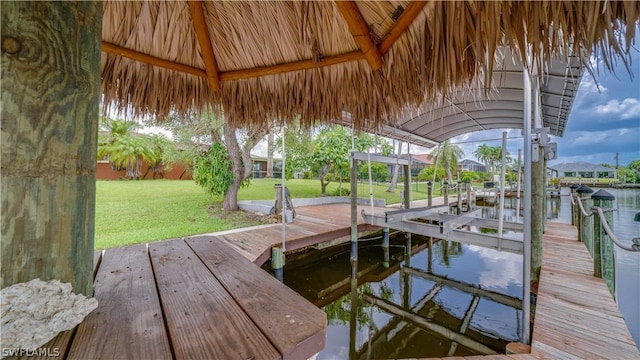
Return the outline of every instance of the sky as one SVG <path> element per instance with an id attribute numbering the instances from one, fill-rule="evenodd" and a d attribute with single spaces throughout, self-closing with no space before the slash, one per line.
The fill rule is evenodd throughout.
<path id="1" fill-rule="evenodd" d="M 637 46 L 632 51 L 631 76 L 622 63 L 617 65 L 613 74 L 605 70 L 602 63 L 592 58 L 592 64 L 595 70 L 595 79 L 588 71 L 584 74 L 571 111 L 563 137 L 552 137 L 551 141 L 558 143 L 558 158 L 549 162 L 549 167 L 557 164 L 583 161 L 596 164 L 608 163 L 615 166 L 615 154 L 619 153 L 619 165 L 624 166 L 633 160 L 640 159 L 640 51 Z M 491 130 L 465 134 L 452 138 L 450 142 L 457 143 L 465 153 L 465 158 L 475 159 L 472 153 L 480 145 L 484 143 L 490 146 L 501 146 L 502 131 L 508 131 L 508 137 L 520 137 L 521 129 Z M 515 159 L 519 149 L 523 149 L 523 138 L 508 139 L 507 150 Z M 488 139 L 498 139 L 491 141 L 484 141 Z"/>

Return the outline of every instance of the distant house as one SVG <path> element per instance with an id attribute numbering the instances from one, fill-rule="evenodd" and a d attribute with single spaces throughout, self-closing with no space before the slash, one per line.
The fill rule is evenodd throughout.
<path id="1" fill-rule="evenodd" d="M 486 166 L 483 164 L 473 160 L 469 159 L 465 159 L 458 162 L 459 166 L 462 171 L 487 172 L 486 171 Z"/>
<path id="2" fill-rule="evenodd" d="M 411 176 L 416 177 L 421 170 L 430 166 L 434 164 L 435 158 L 428 154 L 412 154 Z M 393 176 L 393 164 L 387 164 L 389 177 Z M 400 167 L 399 172 L 400 177 L 404 176 L 403 167 Z"/>
<path id="3" fill-rule="evenodd" d="M 259 156 L 251 154 L 251 158 L 252 160 L 253 178 L 256 179 L 264 178 L 267 173 L 267 157 Z M 282 176 L 281 170 L 282 166 L 281 165 L 282 161 L 281 158 L 275 158 L 274 156 L 273 162 L 274 160 L 273 173 L 273 177 L 278 178 Z"/>
<path id="4" fill-rule="evenodd" d="M 556 165 L 551 167 L 552 170 L 556 171 L 559 179 L 568 178 L 577 178 L 575 179 L 585 178 L 612 179 L 616 179 L 616 170 L 599 165 L 583 162 L 579 162 L 575 163 L 565 163 Z"/>

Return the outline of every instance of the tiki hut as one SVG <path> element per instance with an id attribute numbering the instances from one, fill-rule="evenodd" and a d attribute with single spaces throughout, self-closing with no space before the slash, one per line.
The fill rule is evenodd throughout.
<path id="1" fill-rule="evenodd" d="M 219 2 L 180 1 L 170 2 L 133 2 L 105 1 L 102 36 L 102 92 L 106 107 L 132 111 L 136 114 L 152 114 L 160 119 L 170 112 L 202 111 L 209 108 L 223 111 L 229 121 L 240 126 L 275 118 L 287 121 L 300 116 L 306 125 L 317 121 L 344 122 L 343 111 L 347 111 L 356 127 L 378 132 L 435 104 L 442 105 L 450 93 L 492 88 L 495 70 L 510 62 L 522 63 L 528 69 L 535 62 L 541 70 L 539 76 L 559 62 L 588 65 L 591 49 L 610 66 L 616 60 L 626 61 L 640 13 L 639 2 L 589 2 L 575 1 L 533 2 L 383 1 L 333 2 L 329 1 Z M 577 70 L 569 77 L 578 78 L 582 71 Z"/>

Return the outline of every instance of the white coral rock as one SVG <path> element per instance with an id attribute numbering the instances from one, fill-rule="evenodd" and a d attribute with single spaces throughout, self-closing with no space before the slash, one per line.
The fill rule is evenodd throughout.
<path id="1" fill-rule="evenodd" d="M 1 323 L 0 340 L 4 348 L 26 349 L 33 350 L 45 344 L 52 339 L 59 333 L 74 328 L 92 311 L 97 308 L 98 303 L 96 299 L 73 293 L 71 284 L 53 280 L 45 282 L 37 278 L 26 283 L 15 284 L 1 290 L 1 298 L 0 315 Z"/>

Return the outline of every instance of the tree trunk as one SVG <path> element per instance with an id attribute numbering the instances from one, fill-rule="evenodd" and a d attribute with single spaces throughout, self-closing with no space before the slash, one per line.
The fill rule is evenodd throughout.
<path id="1" fill-rule="evenodd" d="M 330 181 L 325 181 L 325 176 L 328 174 L 330 166 L 329 165 L 325 165 L 321 171 L 320 170 L 319 176 L 321 184 L 321 196 L 327 196 L 326 189 Z"/>
<path id="2" fill-rule="evenodd" d="M 266 176 L 264 177 L 270 178 L 274 177 L 273 176 L 273 171 L 274 163 L 273 159 L 274 151 L 274 136 L 273 132 L 270 130 L 268 131 L 267 142 L 267 163 Z"/>
<path id="3" fill-rule="evenodd" d="M 448 160 L 445 157 L 444 162 L 444 164 L 448 178 L 449 182 L 449 184 L 453 184 L 453 180 L 452 176 L 451 167 Z"/>
<path id="4" fill-rule="evenodd" d="M 388 189 L 385 191 L 390 192 L 394 192 L 397 182 L 397 178 L 398 180 L 400 166 L 396 164 L 397 165 L 393 165 L 393 173 L 391 182 Z M 398 156 L 400 156 L 402 151 L 402 142 L 399 141 L 398 146 Z"/>
<path id="5" fill-rule="evenodd" d="M 223 200 L 223 209 L 229 211 L 235 211 L 239 210 L 237 199 L 237 194 L 241 184 L 244 180 L 243 177 L 244 171 L 243 167 L 240 147 L 237 140 L 236 133 L 236 128 L 226 122 L 223 124 L 223 129 L 225 144 L 227 148 L 232 165 L 232 171 L 234 179 L 232 184 L 224 195 Z"/>
<path id="6" fill-rule="evenodd" d="M 2 43 L 1 172 L 1 288 L 38 278 L 45 281 L 53 279 L 71 283 L 74 292 L 92 296 L 95 204 L 95 184 L 100 75 L 102 3 L 98 2 L 38 2 L 4 1 L 0 3 Z"/>
<path id="7" fill-rule="evenodd" d="M 259 139 L 263 137 L 266 131 L 266 127 L 262 128 L 256 129 L 249 134 L 242 148 L 239 145 L 236 134 L 236 128 L 226 122 L 223 124 L 224 142 L 227 148 L 232 165 L 232 172 L 235 179 L 223 197 L 223 208 L 228 211 L 235 211 L 239 210 L 237 196 L 239 190 L 243 182 L 252 175 L 251 160 L 250 152 L 253 148 Z"/>

